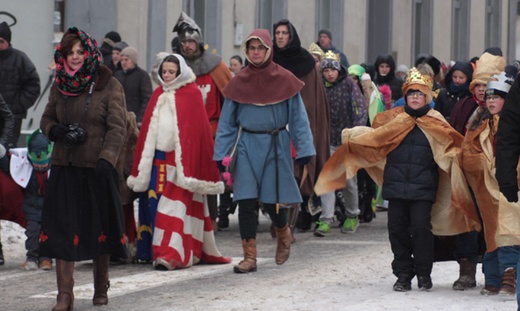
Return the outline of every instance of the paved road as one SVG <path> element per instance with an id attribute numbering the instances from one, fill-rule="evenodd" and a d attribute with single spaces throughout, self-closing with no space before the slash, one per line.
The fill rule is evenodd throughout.
<path id="1" fill-rule="evenodd" d="M 109 306 L 92 307 L 92 265 L 88 262 L 77 262 L 75 276 L 75 310 L 314 310 L 473 310 L 516 310 L 515 299 L 504 297 L 485 297 L 478 294 L 484 280 L 479 272 L 479 285 L 477 289 L 464 292 L 453 292 L 451 285 L 458 275 L 457 265 L 453 263 L 436 263 L 432 275 L 434 287 L 429 293 L 414 289 L 407 293 L 392 292 L 392 285 L 395 280 L 390 268 L 391 253 L 386 234 L 386 213 L 380 212 L 371 224 L 362 224 L 356 233 L 351 235 L 341 234 L 338 227 L 327 238 L 316 238 L 310 233 L 297 233 L 289 261 L 280 267 L 274 263 L 275 242 L 271 238 L 268 231 L 269 221 L 262 215 L 258 238 L 258 272 L 245 275 L 237 275 L 232 272 L 232 265 L 203 265 L 176 271 L 156 271 L 147 265 L 128 265 L 112 266 L 110 271 L 111 287 L 109 291 Z M 21 271 L 17 268 L 22 259 L 9 259 L 4 267 L 0 267 L 0 310 L 50 310 L 54 304 L 56 293 L 55 272 Z M 219 232 L 216 237 L 218 246 L 223 254 L 234 258 L 235 262 L 241 259 L 242 253 L 237 221 L 235 214 L 229 230 Z"/>

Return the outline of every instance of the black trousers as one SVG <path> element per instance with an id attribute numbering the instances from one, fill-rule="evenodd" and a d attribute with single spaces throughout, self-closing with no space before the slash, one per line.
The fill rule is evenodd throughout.
<path id="1" fill-rule="evenodd" d="M 238 202 L 239 212 L 238 216 L 239 220 L 239 225 L 241 237 L 243 239 L 255 239 L 257 231 L 258 209 L 258 201 L 255 199 L 239 200 Z M 280 208 L 278 213 L 276 213 L 276 204 L 263 204 L 265 210 L 266 210 L 275 226 L 278 228 L 284 228 L 287 224 L 287 208 Z"/>
<path id="2" fill-rule="evenodd" d="M 388 226 L 389 238 L 394 256 L 392 263 L 393 274 L 397 276 L 407 276 L 412 277 L 416 275 L 421 276 L 429 276 L 432 270 L 434 255 L 434 238 L 432 233 L 431 216 L 432 202 L 423 200 L 412 200 L 390 199 L 388 210 Z"/>

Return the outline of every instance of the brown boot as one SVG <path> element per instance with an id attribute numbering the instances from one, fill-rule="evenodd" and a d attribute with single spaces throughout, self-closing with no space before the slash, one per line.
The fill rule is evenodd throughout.
<path id="1" fill-rule="evenodd" d="M 288 210 L 287 214 L 288 218 L 288 225 L 291 231 L 291 235 L 292 239 L 291 243 L 295 243 L 296 241 L 295 237 L 294 236 L 294 232 L 298 218 L 299 212 L 299 205 L 292 205 Z"/>
<path id="2" fill-rule="evenodd" d="M 93 260 L 94 290 L 95 288 L 93 299 L 93 305 L 108 305 L 108 298 L 107 291 L 110 286 L 108 269 L 109 267 L 110 255 L 102 255 Z"/>
<path id="3" fill-rule="evenodd" d="M 254 272 L 257 270 L 256 261 L 257 252 L 256 249 L 256 239 L 248 239 L 250 240 L 243 239 L 242 242 L 244 255 L 244 259 L 238 265 L 234 266 L 234 273 L 243 273 Z"/>
<path id="4" fill-rule="evenodd" d="M 503 295 L 515 295 L 516 293 L 516 271 L 514 268 L 510 267 L 505 270 L 505 271 L 502 276 L 502 280 L 501 287 L 498 293 L 498 294 Z"/>
<path id="5" fill-rule="evenodd" d="M 73 291 L 74 281 L 73 277 L 75 261 L 68 261 L 57 259 L 56 262 L 56 270 L 58 291 L 57 300 L 57 304 L 53 307 L 52 311 L 64 311 L 73 310 L 74 298 Z"/>
<path id="6" fill-rule="evenodd" d="M 278 241 L 277 244 L 277 248 L 275 258 L 276 264 L 280 265 L 284 263 L 289 257 L 290 253 L 290 248 L 292 241 L 292 236 L 290 228 L 286 225 L 285 227 L 281 229 L 277 228 L 277 237 Z"/>
<path id="7" fill-rule="evenodd" d="M 476 265 L 478 264 L 472 262 L 467 259 L 461 259 L 459 264 L 459 268 L 460 274 L 459 279 L 456 280 L 453 285 L 453 289 L 461 291 L 472 288 L 476 287 L 476 281 L 475 277 L 476 271 Z"/>

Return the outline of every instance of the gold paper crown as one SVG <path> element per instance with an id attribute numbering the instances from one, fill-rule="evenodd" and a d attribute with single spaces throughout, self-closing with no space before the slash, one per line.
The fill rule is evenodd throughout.
<path id="1" fill-rule="evenodd" d="M 323 59 L 327 59 L 336 60 L 338 62 L 340 62 L 340 53 L 336 54 L 330 50 L 326 52 L 322 58 L 323 61 Z"/>
<path id="2" fill-rule="evenodd" d="M 431 90 L 433 86 L 433 81 L 431 77 L 426 75 L 420 74 L 422 73 L 418 71 L 416 67 L 413 67 L 408 71 L 405 83 L 407 85 L 422 85 L 427 86 L 429 90 Z"/>
<path id="3" fill-rule="evenodd" d="M 317 44 L 313 42 L 310 46 L 309 48 L 309 52 L 312 54 L 318 55 L 321 60 L 325 53 L 324 52 Z"/>

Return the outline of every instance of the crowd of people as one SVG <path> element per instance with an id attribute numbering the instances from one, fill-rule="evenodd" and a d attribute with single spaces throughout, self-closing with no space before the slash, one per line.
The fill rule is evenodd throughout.
<path id="1" fill-rule="evenodd" d="M 520 260 L 520 234 L 517 169 L 520 151 L 518 66 L 507 65 L 500 49 L 491 47 L 470 61 L 458 60 L 446 66 L 432 55 L 419 55 L 413 66 L 397 65 L 390 54 L 380 54 L 373 63 L 350 64 L 345 54 L 332 44 L 332 32 L 323 28 L 309 48 L 303 48 L 295 26 L 287 18 L 276 22 L 271 30 L 256 29 L 242 42 L 242 55 L 231 56 L 228 67 L 219 55 L 205 51 L 202 31 L 192 18 L 182 12 L 173 30 L 172 51 L 160 52 L 151 73 L 138 66 L 138 50 L 124 42 L 115 30 L 107 33 L 101 46 L 86 31 L 70 26 L 53 53 L 54 79 L 39 127 L 27 140 L 27 147 L 17 148 L 21 121 L 40 94 L 39 79 L 33 64 L 24 53 L 12 47 L 10 26 L 0 22 L 0 194 L 17 190 L 15 203 L 23 207 L 24 219 L 11 219 L 26 227 L 26 260 L 19 268 L 26 270 L 52 270 L 55 259 L 58 294 L 54 310 L 71 310 L 74 304 L 74 262 L 93 259 L 94 306 L 108 304 L 109 263 L 149 263 L 156 270 L 173 270 L 199 264 L 228 264 L 232 260 L 219 252 L 214 234 L 229 227 L 229 215 L 237 210 L 244 259 L 232 268 L 235 273 L 257 272 L 257 227 L 260 210 L 272 220 L 271 233 L 277 244 L 275 262 L 280 266 L 288 260 L 296 231 L 311 231 L 319 240 L 327 237 L 336 226 L 344 234 L 355 234 L 361 222 L 369 223 L 380 209 L 388 212 L 388 234 L 393 257 L 390 268 L 397 279 L 392 290 L 404 292 L 412 289 L 412 281 L 416 276 L 418 288 L 427 291 L 433 287 L 432 268 L 436 260 L 455 260 L 461 272 L 452 289 L 464 290 L 476 287 L 477 263 L 482 263 L 485 282 L 481 295 L 520 295 L 517 286 L 517 266 Z M 134 201 L 138 207 L 138 221 L 134 220 Z M 0 265 L 4 263 L 0 245 Z"/>

